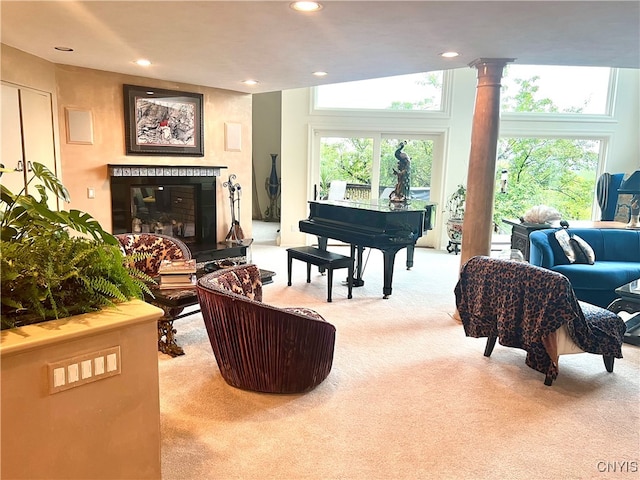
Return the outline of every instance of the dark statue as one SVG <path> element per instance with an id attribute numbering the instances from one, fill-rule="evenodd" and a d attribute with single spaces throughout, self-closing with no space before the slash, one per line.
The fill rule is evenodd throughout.
<path id="1" fill-rule="evenodd" d="M 401 141 L 395 152 L 395 156 L 398 161 L 397 165 L 397 169 L 393 169 L 393 173 L 397 176 L 397 182 L 394 190 L 390 193 L 389 198 L 391 202 L 402 203 L 406 203 L 410 196 L 410 175 L 411 159 L 406 153 L 402 151 L 408 141 Z"/>

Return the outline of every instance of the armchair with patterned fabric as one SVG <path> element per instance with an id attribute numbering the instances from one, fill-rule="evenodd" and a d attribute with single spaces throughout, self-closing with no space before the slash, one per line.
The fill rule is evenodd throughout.
<path id="1" fill-rule="evenodd" d="M 177 238 L 162 234 L 140 233 L 127 233 L 115 235 L 127 255 L 138 253 L 149 254 L 144 258 L 136 261 L 135 267 L 152 277 L 156 277 L 162 260 L 176 260 L 183 259 L 187 260 L 192 258 L 191 252 L 186 244 Z"/>
<path id="2" fill-rule="evenodd" d="M 160 265 L 163 260 L 178 260 L 183 259 L 188 260 L 192 258 L 191 252 L 187 245 L 179 239 L 162 234 L 140 233 L 127 233 L 114 235 L 119 241 L 125 255 L 144 254 L 144 257 L 135 261 L 135 267 L 151 277 L 157 277 Z M 147 301 L 163 309 L 165 315 L 158 321 L 158 350 L 172 356 L 184 355 L 184 351 L 176 342 L 173 323 L 184 309 L 184 305 L 197 305 L 197 295 L 192 287 L 191 289 L 177 289 L 163 292 L 162 297 L 151 298 Z"/>
<path id="3" fill-rule="evenodd" d="M 468 260 L 462 267 L 459 280 L 455 288 L 456 304 L 467 336 L 488 338 L 484 356 L 490 357 L 497 338 L 501 345 L 523 349 L 527 352 L 526 365 L 545 374 L 545 384 L 550 386 L 557 376 L 559 355 L 566 353 L 580 353 L 587 352 L 602 355 L 607 372 L 613 372 L 614 358 L 622 358 L 621 346 L 626 328 L 622 319 L 608 310 L 577 300 L 569 280 L 562 274 L 526 263 L 480 256 L 476 256 Z"/>

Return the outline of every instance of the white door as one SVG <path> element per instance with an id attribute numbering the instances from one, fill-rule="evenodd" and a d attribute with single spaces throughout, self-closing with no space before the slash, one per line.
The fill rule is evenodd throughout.
<path id="1" fill-rule="evenodd" d="M 12 86 L 2 84 L 1 95 L 1 157 L 0 162 L 5 168 L 16 169 L 16 171 L 8 173 L 4 173 L 0 179 L 1 183 L 13 193 L 18 194 L 23 190 L 25 185 L 23 153 L 22 150 L 22 132 L 20 116 L 20 108 L 19 89 Z"/>
<path id="2" fill-rule="evenodd" d="M 20 193 L 25 184 L 25 178 L 27 183 L 26 192 L 37 197 L 37 191 L 34 187 L 38 182 L 33 179 L 31 167 L 34 162 L 39 162 L 56 174 L 55 163 L 54 134 L 51 94 L 23 87 L 2 84 L 2 163 L 8 168 L 14 168 L 25 171 L 22 177 L 18 171 L 14 174 L 8 173 L 2 176 L 2 183 L 14 193 Z M 56 209 L 58 204 L 55 198 L 50 197 L 48 203 L 51 208 Z"/>

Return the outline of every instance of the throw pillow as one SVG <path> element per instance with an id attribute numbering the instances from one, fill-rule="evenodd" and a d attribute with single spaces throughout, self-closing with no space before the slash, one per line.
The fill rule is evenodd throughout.
<path id="1" fill-rule="evenodd" d="M 574 250 L 570 240 L 571 239 L 566 229 L 561 229 L 555 232 L 555 237 L 561 247 L 567 258 L 570 263 L 575 263 L 576 259 Z"/>
<path id="2" fill-rule="evenodd" d="M 593 265 L 595 261 L 595 254 L 593 248 L 583 239 L 577 235 L 573 234 L 575 235 L 571 235 L 570 240 L 572 246 L 576 257 L 575 263 L 584 263 L 588 264 Z"/>
<path id="3" fill-rule="evenodd" d="M 576 235 L 570 235 L 566 229 L 562 229 L 555 232 L 555 236 L 558 242 L 570 263 L 585 264 L 594 264 L 595 260 L 595 254 L 591 246 L 582 238 Z"/>

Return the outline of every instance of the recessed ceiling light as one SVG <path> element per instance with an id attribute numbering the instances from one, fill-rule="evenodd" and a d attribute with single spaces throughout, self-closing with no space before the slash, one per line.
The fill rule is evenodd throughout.
<path id="1" fill-rule="evenodd" d="M 251 86 L 257 85 L 259 82 L 255 80 L 251 79 L 249 79 L 242 82 L 243 83 L 246 85 Z"/>
<path id="2" fill-rule="evenodd" d="M 53 48 L 59 51 L 66 52 L 72 52 L 73 50 L 73 48 L 61 46 L 57 46 Z"/>
<path id="3" fill-rule="evenodd" d="M 450 51 L 442 53 L 440 55 L 445 58 L 453 58 L 459 56 L 459 53 L 454 51 Z"/>
<path id="4" fill-rule="evenodd" d="M 328 75 L 328 73 L 324 71 L 316 71 L 311 74 L 318 77 L 323 77 Z"/>
<path id="5" fill-rule="evenodd" d="M 298 1 L 290 3 L 290 8 L 295 9 L 293 10 L 304 12 L 313 12 L 321 10 L 323 7 L 319 2 L 311 1 Z"/>
<path id="6" fill-rule="evenodd" d="M 139 59 L 134 62 L 138 65 L 144 67 L 152 65 L 151 64 L 151 60 L 150 62 L 148 59 Z"/>

